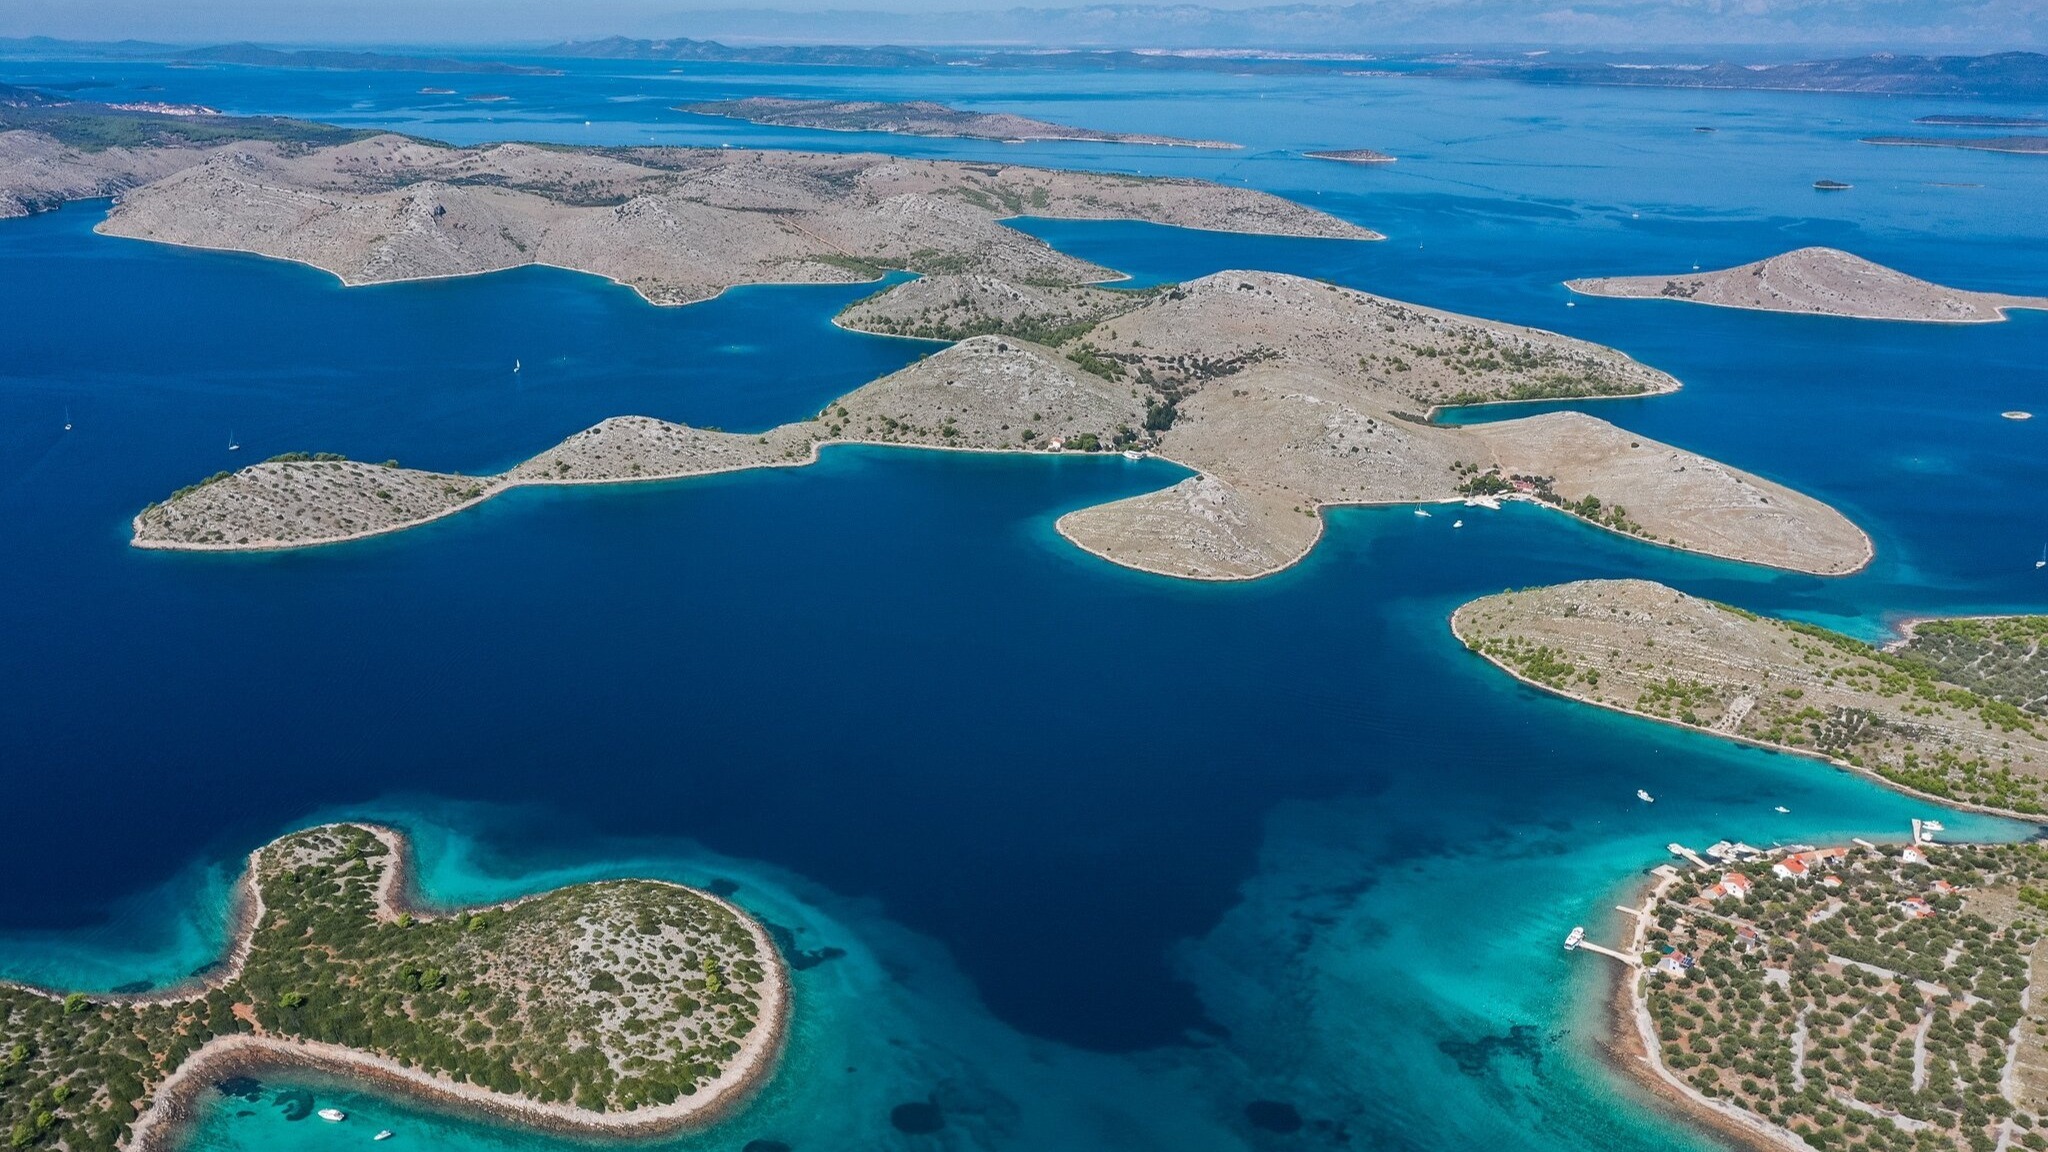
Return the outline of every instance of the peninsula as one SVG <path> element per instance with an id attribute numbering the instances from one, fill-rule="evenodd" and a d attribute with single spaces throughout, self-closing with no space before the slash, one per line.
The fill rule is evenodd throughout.
<path id="1" fill-rule="evenodd" d="M 1642 580 L 1593 580 L 1488 596 L 1465 604 L 1452 615 L 1451 629 L 1470 649 L 1527 683 L 1583 702 L 1825 760 L 1874 775 L 1904 790 L 2001 813 L 2035 817 L 2048 809 L 2048 721 L 2038 712 L 2048 681 L 2034 643 L 2048 622 L 2038 616 L 2001 622 L 1923 622 L 1905 644 L 1884 651 L 1813 625 L 1769 619 Z"/>
<path id="2" fill-rule="evenodd" d="M 1747 1144 L 1793 1151 L 1857 1148 L 1881 1152 L 1963 1152 L 1974 1148 L 2036 1148 L 2048 1106 L 2048 1041 L 2028 1013 L 2048 972 L 2048 852 L 2037 845 L 1950 845 L 1924 841 L 1908 845 L 1797 847 L 1763 853 L 1743 845 L 1717 844 L 1710 866 L 1686 873 L 1667 866 L 1631 922 L 1626 947 L 1615 953 L 1625 965 L 1614 1015 L 1616 1045 L 1628 1070 L 1702 1120 Z"/>
<path id="3" fill-rule="evenodd" d="M 829 443 L 862 443 L 988 451 L 1149 453 L 1198 473 L 1158 492 L 1070 513 L 1057 526 L 1072 543 L 1116 563 L 1164 575 L 1208 580 L 1251 579 L 1297 563 L 1319 539 L 1324 506 L 1533 499 L 1646 541 L 1816 574 L 1853 572 L 1870 557 L 1869 539 L 1838 513 L 1806 495 L 1571 411 L 1466 427 L 1431 424 L 1423 414 L 1443 405 L 1549 398 L 1649 395 L 1674 390 L 1678 382 L 1613 350 L 1546 332 L 1445 313 L 1280 273 L 1230 271 L 1146 292 L 1022 284 L 983 274 L 938 275 L 908 282 L 849 307 L 840 322 L 852 328 L 959 342 L 829 404 L 817 417 L 756 434 L 713 432 L 636 416 L 609 420 L 498 476 L 465 477 L 298 456 L 222 474 L 146 509 L 134 520 L 134 543 L 151 548 L 232 550 L 328 543 L 420 524 L 521 485 L 657 479 L 809 462 Z"/>
<path id="4" fill-rule="evenodd" d="M 368 1082 L 383 1089 L 563 1134 L 661 1135 L 708 1121 L 758 1087 L 780 1056 L 788 1006 L 785 969 L 762 925 L 718 897 L 664 882 L 625 880 L 582 884 L 486 908 L 424 908 L 409 893 L 403 839 L 385 827 L 338 823 L 291 834 L 253 853 L 242 886 L 239 930 L 226 963 L 184 987 L 130 995 L 71 994 L 0 983 L 0 1125 L 14 1147 L 89 1152 L 169 1149 L 199 1094 L 224 1078 L 279 1069 L 310 1069 Z"/>
<path id="5" fill-rule="evenodd" d="M 763 125 L 847 132 L 873 132 L 917 136 L 968 138 L 1009 142 L 1032 141 L 1067 141 L 1222 149 L 1241 147 L 1228 142 L 1146 134 L 1108 132 L 1068 126 L 1012 114 L 967 112 L 933 101 L 845 101 L 767 97 L 678 105 L 675 110 L 694 114 L 732 118 Z"/>
<path id="6" fill-rule="evenodd" d="M 1812 246 L 1730 269 L 1686 275 L 1568 280 L 1570 290 L 1587 295 L 1678 300 L 1733 308 L 1858 318 L 1947 323 L 1979 323 L 2005 320 L 2009 309 L 2048 309 L 2048 298 L 1961 290 L 1930 283 L 1836 249 Z"/>

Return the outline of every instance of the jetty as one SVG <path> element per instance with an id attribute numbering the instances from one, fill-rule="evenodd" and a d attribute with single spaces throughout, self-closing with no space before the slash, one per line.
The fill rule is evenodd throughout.
<path id="1" fill-rule="evenodd" d="M 1583 927 L 1575 927 L 1564 941 L 1564 948 L 1568 951 L 1586 950 L 1611 958 L 1633 968 L 1640 967 L 1641 959 L 1585 939 L 1585 931 Z"/>
<path id="2" fill-rule="evenodd" d="M 1712 869 L 1712 865 L 1705 859 L 1680 843 L 1673 842 L 1666 845 L 1667 850 L 1673 855 L 1684 858 L 1702 870 Z"/>

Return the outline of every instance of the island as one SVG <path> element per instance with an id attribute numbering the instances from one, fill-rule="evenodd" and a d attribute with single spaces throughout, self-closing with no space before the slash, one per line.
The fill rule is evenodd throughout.
<path id="1" fill-rule="evenodd" d="M 661 881 L 621 880 L 582 884 L 486 907 L 456 909 L 425 906 L 410 892 L 405 840 L 391 828 L 335 823 L 292 833 L 253 853 L 240 888 L 237 932 L 226 961 L 179 987 L 128 994 L 95 994 L 0 983 L 0 1124 L 14 1147 L 89 1152 L 169 1150 L 200 1094 L 232 1076 L 308 1069 L 521 1125 L 566 1134 L 657 1136 L 707 1122 L 744 1100 L 772 1072 L 788 1029 L 785 967 L 763 926 L 719 897 Z"/>
<path id="2" fill-rule="evenodd" d="M 2009 309 L 2048 309 L 2048 298 L 1962 290 L 1930 283 L 1837 249 L 1812 246 L 1730 269 L 1685 275 L 1582 279 L 1565 282 L 1570 290 L 1585 295 L 1675 300 L 1733 308 L 1857 318 L 1943 323 L 1980 323 L 2006 320 Z"/>
<path id="3" fill-rule="evenodd" d="M 422 524 L 523 485 L 647 480 L 808 463 L 832 443 L 1005 452 L 1120 452 L 1178 463 L 1194 474 L 1160 491 L 1066 514 L 1056 527 L 1073 544 L 1122 566 L 1200 581 L 1259 578 L 1299 562 L 1321 536 L 1324 508 L 1348 504 L 1536 502 L 1644 541 L 1814 574 L 1846 574 L 1869 560 L 1869 538 L 1829 506 L 1776 484 L 1573 411 L 1460 427 L 1429 422 L 1437 407 L 1521 400 L 1651 395 L 1675 390 L 1678 382 L 1616 351 L 1544 331 L 1464 317 L 1276 272 L 1231 271 L 1142 292 L 1016 283 L 987 274 L 928 275 L 849 306 L 839 322 L 854 329 L 956 342 L 825 407 L 816 417 L 750 435 L 699 429 L 644 417 L 610 419 L 497 476 L 468 477 L 299 455 L 217 475 L 141 511 L 132 525 L 138 547 L 179 550 L 265 549 L 331 543 Z"/>
<path id="4" fill-rule="evenodd" d="M 43 129 L 1 133 L 0 196 L 23 211 L 73 196 L 119 192 L 119 201 L 98 229 L 106 234 L 280 257 L 321 267 L 351 285 L 471 274 L 540 263 L 586 271 L 631 286 L 654 303 L 685 304 L 748 283 L 843 283 L 873 280 L 892 268 L 924 272 L 996 271 L 1017 280 L 1078 284 L 1115 275 L 1002 223 L 1009 216 L 1133 219 L 1187 227 L 1350 240 L 1377 240 L 1379 234 L 1272 195 L 1198 181 L 854 154 L 663 148 L 596 149 L 517 144 L 454 148 L 391 134 L 322 138 L 301 127 L 302 138 L 187 142 L 194 132 L 281 128 L 129 113 L 140 147 L 98 147 L 77 114 L 51 110 Z"/>
<path id="5" fill-rule="evenodd" d="M 1693 869 L 1661 866 L 1649 892 L 1631 912 L 1622 949 L 1588 946 L 1576 932 L 1566 946 L 1604 954 L 1621 971 L 1611 1019 L 1621 1066 L 1705 1125 L 1747 1146 L 1830 1152 L 1957 1152 L 2048 1147 L 2048 1038 L 2029 1013 L 2048 970 L 2048 852 L 2036 844 L 1948 845 L 1925 831 L 1906 844 L 1849 843 L 1761 850 L 1724 841 L 1697 855 Z"/>
<path id="6" fill-rule="evenodd" d="M 134 543 L 149 548 L 230 550 L 329 544 L 425 523 L 520 485 L 643 480 L 809 462 L 828 443 L 861 442 L 947 449 L 1153 453 L 1197 474 L 1167 490 L 1063 517 L 1059 530 L 1078 546 L 1128 567 L 1193 579 L 1247 579 L 1279 571 L 1305 557 L 1321 534 L 1323 508 L 1352 504 L 1531 499 L 1650 542 L 1813 574 L 1842 575 L 1868 562 L 1870 540 L 1832 508 L 1779 485 L 1570 411 L 1463 428 L 1431 423 L 1442 406 L 1646 395 L 1675 390 L 1678 382 L 1609 348 L 1270 272 L 1227 272 L 1143 293 L 1103 289 L 1116 275 L 1005 225 L 1008 216 L 1139 219 L 1172 225 L 1354 241 L 1380 234 L 1269 194 L 1196 181 L 851 154 L 660 148 L 602 149 L 512 144 L 462 149 L 392 134 L 320 137 L 321 126 L 214 120 L 183 136 L 197 118 L 124 113 L 115 123 L 141 146 L 105 147 L 106 107 L 63 105 L 32 129 L 0 133 L 0 147 L 41 157 L 11 190 L 24 205 L 115 184 L 121 194 L 98 230 L 116 236 L 269 255 L 324 268 L 349 285 L 475 274 L 541 262 L 607 277 L 660 304 L 685 304 L 745 283 L 848 283 L 903 269 L 920 275 L 848 308 L 840 323 L 872 333 L 954 342 L 954 347 L 845 396 L 816 417 L 745 437 L 630 417 L 605 422 L 500 475 L 470 478 L 294 454 L 189 486 L 134 518 Z"/>
<path id="7" fill-rule="evenodd" d="M 1486 596 L 1457 608 L 1450 627 L 1465 646 L 1526 683 L 1579 701 L 1819 759 L 1872 776 L 1902 790 L 1996 813 L 2029 817 L 2048 811 L 2048 720 L 2040 705 L 2048 690 L 2048 663 L 2040 660 L 2039 639 L 2048 632 L 2048 617 L 1920 622 L 1903 643 L 1884 650 L 1811 624 L 1771 619 L 1643 580 L 1591 580 Z"/>
<path id="8" fill-rule="evenodd" d="M 1305 157 L 1355 164 L 1382 164 L 1395 162 L 1398 158 L 1385 153 L 1367 149 L 1350 149 L 1346 150 L 1325 150 L 1304 152 Z"/>
<path id="9" fill-rule="evenodd" d="M 1932 115 L 1915 118 L 1914 123 L 1950 127 L 1999 127 L 2048 128 L 2048 119 L 2033 117 L 1978 115 Z"/>
<path id="10" fill-rule="evenodd" d="M 737 119 L 756 124 L 846 132 L 872 132 L 917 136 L 967 138 L 1010 142 L 1033 141 L 1066 141 L 1223 149 L 1235 149 L 1241 146 L 1223 141 L 1189 139 L 1160 135 L 1110 132 L 1073 127 L 1012 114 L 968 112 L 932 101 L 848 101 L 770 97 L 749 98 L 679 105 L 674 110 L 693 114 Z"/>
<path id="11" fill-rule="evenodd" d="M 1946 148 L 2014 154 L 2048 155 L 2048 136 L 1953 137 L 1881 136 L 1863 138 L 1862 142 L 1874 145 Z"/>

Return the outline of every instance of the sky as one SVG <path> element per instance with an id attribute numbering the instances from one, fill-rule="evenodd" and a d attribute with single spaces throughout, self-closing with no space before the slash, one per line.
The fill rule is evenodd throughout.
<path id="1" fill-rule="evenodd" d="M 1214 0 L 1201 4 L 1153 0 L 1074 6 L 1042 2 L 1025 9 L 1015 0 L 779 0 L 775 7 L 747 7 L 730 0 L 0 0 L 0 36 L 44 35 L 80 39 L 141 39 L 185 43 L 240 41 L 314 45 L 533 45 L 606 36 L 715 38 L 730 42 L 993 43 L 1136 47 L 1356 47 L 1415 45 L 1535 45 L 1612 47 L 1774 45 L 1853 50 L 1985 50 L 2048 47 L 2048 0 L 1355 0 L 1341 4 L 1275 3 L 1271 0 Z"/>

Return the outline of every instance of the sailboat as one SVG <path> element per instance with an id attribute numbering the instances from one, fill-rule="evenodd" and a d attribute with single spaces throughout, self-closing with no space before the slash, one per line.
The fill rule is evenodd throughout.
<path id="1" fill-rule="evenodd" d="M 2048 567 L 2048 544 L 2044 544 L 2041 557 L 2036 561 L 2035 568 L 2040 569 L 2044 567 Z"/>
<path id="2" fill-rule="evenodd" d="M 515 358 L 515 362 L 513 372 L 517 375 L 521 370 L 521 363 L 519 359 Z"/>
<path id="3" fill-rule="evenodd" d="M 71 415 L 67 406 L 65 412 L 64 424 L 63 426 L 65 431 L 72 431 L 73 424 Z"/>
<path id="4" fill-rule="evenodd" d="M 238 451 L 241 446 L 231 429 L 227 449 L 229 451 Z"/>

